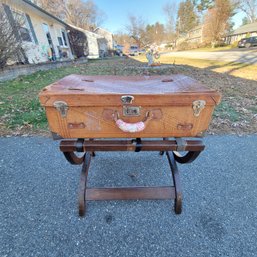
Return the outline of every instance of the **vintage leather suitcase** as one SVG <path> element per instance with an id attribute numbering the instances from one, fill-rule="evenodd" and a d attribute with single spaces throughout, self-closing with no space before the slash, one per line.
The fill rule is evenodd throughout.
<path id="1" fill-rule="evenodd" d="M 220 101 L 221 96 L 218 92 L 209 89 L 193 79 L 183 75 L 155 76 L 92 76 L 70 75 L 44 88 L 39 94 L 40 102 L 45 108 L 50 129 L 53 134 L 55 139 L 60 138 L 142 138 L 147 137 L 151 138 L 160 137 L 194 137 L 203 136 L 203 134 L 208 128 L 214 108 Z"/>

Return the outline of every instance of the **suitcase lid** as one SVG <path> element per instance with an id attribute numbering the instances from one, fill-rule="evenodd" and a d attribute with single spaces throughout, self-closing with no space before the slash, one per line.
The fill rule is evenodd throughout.
<path id="1" fill-rule="evenodd" d="M 49 85 L 42 90 L 39 95 L 40 101 L 43 106 L 53 106 L 55 101 L 64 101 L 70 106 L 114 106 L 126 104 L 155 106 L 172 105 L 185 105 L 192 104 L 192 101 L 199 100 L 204 100 L 207 105 L 215 105 L 220 102 L 221 96 L 217 91 L 209 89 L 193 79 L 184 75 L 177 75 L 159 76 L 93 76 L 69 75 L 58 81 Z M 125 102 L 131 100 L 127 97 L 131 97 L 133 98 L 131 102 Z"/>

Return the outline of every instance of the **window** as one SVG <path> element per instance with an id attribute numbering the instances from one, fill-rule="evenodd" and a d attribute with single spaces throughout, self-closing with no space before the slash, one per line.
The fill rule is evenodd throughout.
<path id="1" fill-rule="evenodd" d="M 31 33 L 26 17 L 23 13 L 20 13 L 16 11 L 12 11 L 14 19 L 15 19 L 17 27 L 21 37 L 22 41 L 31 42 L 32 42 L 32 38 Z"/>
<path id="2" fill-rule="evenodd" d="M 61 31 L 63 40 L 65 46 L 67 46 L 67 42 L 65 33 L 62 29 Z"/>
<path id="3" fill-rule="evenodd" d="M 48 25 L 45 23 L 43 23 L 43 29 L 45 33 L 48 43 L 50 47 L 50 51 L 51 50 L 49 54 L 48 52 L 48 56 L 49 60 L 55 61 L 56 59 L 56 55 L 53 43 L 49 29 Z"/>
<path id="4" fill-rule="evenodd" d="M 21 27 L 20 26 L 20 31 L 21 37 L 23 41 L 32 42 L 32 41 L 29 30 L 27 28 Z"/>
<path id="5" fill-rule="evenodd" d="M 52 40 L 50 33 L 49 28 L 47 24 L 43 23 L 43 28 L 45 32 L 49 45 L 52 46 L 53 45 Z"/>
<path id="6" fill-rule="evenodd" d="M 60 46 L 63 46 L 63 42 L 62 37 L 58 37 L 58 41 Z"/>
<path id="7" fill-rule="evenodd" d="M 255 43 L 257 42 L 257 37 L 252 37 L 252 42 Z"/>

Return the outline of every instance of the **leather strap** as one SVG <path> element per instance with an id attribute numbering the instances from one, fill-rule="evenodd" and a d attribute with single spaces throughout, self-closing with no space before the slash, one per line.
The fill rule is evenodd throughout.
<path id="1" fill-rule="evenodd" d="M 76 142 L 76 151 L 79 152 L 84 152 L 84 149 L 83 145 L 84 143 L 84 139 L 83 138 L 79 138 Z"/>
<path id="2" fill-rule="evenodd" d="M 140 152 L 142 148 L 142 143 L 141 138 L 135 138 L 137 139 L 132 139 L 132 144 L 135 143 L 136 143 L 135 153 L 136 152 Z"/>
<path id="3" fill-rule="evenodd" d="M 177 148 L 176 151 L 185 151 L 187 144 L 186 140 L 182 138 L 175 138 L 177 144 Z"/>

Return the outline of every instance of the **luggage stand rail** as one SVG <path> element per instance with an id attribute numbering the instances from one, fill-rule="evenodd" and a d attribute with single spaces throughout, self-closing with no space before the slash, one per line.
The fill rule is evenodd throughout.
<path id="1" fill-rule="evenodd" d="M 84 217 L 86 209 L 86 201 L 93 200 L 155 200 L 174 199 L 174 207 L 176 215 L 182 213 L 182 196 L 179 172 L 177 165 L 177 163 L 189 163 L 195 160 L 204 149 L 204 145 L 201 140 L 191 140 L 180 138 L 176 138 L 170 141 L 167 137 L 162 140 L 142 140 L 138 137 L 137 139 L 125 140 L 90 140 L 79 139 L 75 140 L 62 140 L 60 143 L 60 149 L 63 153 L 66 159 L 72 164 L 76 165 L 83 164 L 82 167 L 79 188 L 79 215 Z M 173 186 L 145 187 L 127 187 L 95 188 L 87 188 L 87 179 L 91 158 L 93 156 L 95 156 L 95 151 L 133 151 L 137 152 L 142 151 L 159 151 L 161 155 L 166 153 L 171 171 L 173 183 Z M 83 152 L 84 154 L 79 158 L 74 152 Z M 182 156 L 179 152 L 186 152 Z"/>

